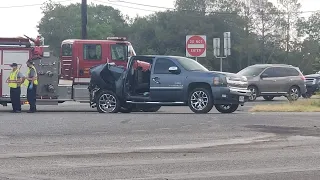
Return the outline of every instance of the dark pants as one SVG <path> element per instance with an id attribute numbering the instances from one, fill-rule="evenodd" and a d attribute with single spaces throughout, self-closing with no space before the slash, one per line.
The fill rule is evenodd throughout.
<path id="1" fill-rule="evenodd" d="M 15 88 L 10 88 L 10 97 L 12 105 L 13 111 L 21 111 L 21 103 L 20 99 L 21 93 L 21 88 L 19 87 Z"/>
<path id="2" fill-rule="evenodd" d="M 30 90 L 29 88 L 31 84 L 30 82 L 27 89 L 27 99 L 29 103 L 30 107 L 30 111 L 35 112 L 36 110 L 36 99 L 37 85 L 32 84 L 34 85 L 33 86 Z"/>

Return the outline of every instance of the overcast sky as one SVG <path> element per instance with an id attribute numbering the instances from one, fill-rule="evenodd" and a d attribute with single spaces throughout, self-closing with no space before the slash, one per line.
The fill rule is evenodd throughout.
<path id="1" fill-rule="evenodd" d="M 41 18 L 42 16 L 41 10 L 40 8 L 42 3 L 47 0 L 0 0 L 0 20 L 1 24 L 0 29 L 0 37 L 10 37 L 23 36 L 23 33 L 34 38 L 37 34 L 37 30 L 36 26 Z M 117 0 L 92 0 L 88 0 L 88 3 L 98 3 L 108 5 L 110 1 L 112 1 L 112 6 L 117 9 L 118 9 L 124 14 L 126 14 L 132 17 L 138 15 L 142 16 L 150 14 L 154 11 L 160 11 L 165 9 L 157 8 L 153 8 L 149 7 L 117 2 Z M 127 2 L 131 2 L 148 5 L 165 7 L 169 8 L 173 8 L 175 0 L 123 0 Z M 299 0 L 302 5 L 302 11 L 309 11 L 320 10 L 320 0 Z M 65 5 L 77 2 L 81 2 L 81 0 L 52 0 L 55 2 L 60 2 Z M 305 16 L 310 15 L 306 13 Z M 15 7 L 20 6 L 22 7 Z"/>

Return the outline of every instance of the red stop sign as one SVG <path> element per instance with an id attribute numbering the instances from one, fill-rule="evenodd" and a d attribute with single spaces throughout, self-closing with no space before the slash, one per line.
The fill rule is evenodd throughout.
<path id="1" fill-rule="evenodd" d="M 187 52 L 187 56 L 196 57 L 205 57 L 206 55 L 206 41 L 205 37 L 204 37 L 197 35 L 193 35 L 195 36 L 187 36 L 186 48 Z"/>

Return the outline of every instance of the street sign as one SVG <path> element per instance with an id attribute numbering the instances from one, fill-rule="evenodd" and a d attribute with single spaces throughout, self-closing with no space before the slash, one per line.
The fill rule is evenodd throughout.
<path id="1" fill-rule="evenodd" d="M 206 36 L 204 35 L 187 35 L 186 38 L 186 56 L 189 57 L 206 57 Z"/>
<path id="2" fill-rule="evenodd" d="M 214 56 L 216 57 L 220 56 L 220 38 L 214 38 L 213 41 L 213 46 Z"/>
<path id="3" fill-rule="evenodd" d="M 231 54 L 231 33 L 229 32 L 224 32 L 224 56 L 230 56 Z"/>
<path id="4" fill-rule="evenodd" d="M 213 41 L 213 52 L 215 57 L 220 59 L 220 70 L 222 73 L 222 69 L 223 63 L 222 59 L 226 58 L 231 55 L 231 33 L 229 32 L 225 32 L 223 33 L 224 37 L 224 56 L 220 56 L 220 38 L 214 38 Z"/>

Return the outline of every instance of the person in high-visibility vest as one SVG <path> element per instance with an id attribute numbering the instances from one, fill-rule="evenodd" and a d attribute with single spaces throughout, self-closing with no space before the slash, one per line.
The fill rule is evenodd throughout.
<path id="1" fill-rule="evenodd" d="M 27 99 L 29 103 L 30 107 L 28 113 L 32 113 L 36 112 L 36 95 L 38 82 L 37 71 L 33 64 L 34 63 L 30 60 L 28 60 L 27 63 L 28 69 L 25 81 L 24 80 L 24 84 L 27 88 Z"/>
<path id="2" fill-rule="evenodd" d="M 10 97 L 13 111 L 11 112 L 16 113 L 20 113 L 21 111 L 21 103 L 20 99 L 21 93 L 21 83 L 22 83 L 24 78 L 23 74 L 19 71 L 17 63 L 12 63 L 10 66 L 12 67 L 12 71 L 10 72 L 10 76 L 7 78 L 6 83 L 7 81 L 9 88 L 10 86 Z"/>

